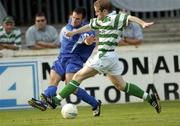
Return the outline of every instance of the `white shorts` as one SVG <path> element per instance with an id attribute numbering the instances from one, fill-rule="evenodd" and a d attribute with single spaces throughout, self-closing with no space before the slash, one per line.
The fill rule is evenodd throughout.
<path id="1" fill-rule="evenodd" d="M 123 63 L 119 61 L 117 53 L 113 51 L 114 52 L 106 52 L 106 54 L 100 58 L 99 57 L 100 52 L 99 52 L 92 57 L 90 57 L 86 63 L 87 66 L 90 67 L 91 67 L 97 70 L 98 72 L 106 74 L 115 75 L 121 75 L 123 71 Z"/>

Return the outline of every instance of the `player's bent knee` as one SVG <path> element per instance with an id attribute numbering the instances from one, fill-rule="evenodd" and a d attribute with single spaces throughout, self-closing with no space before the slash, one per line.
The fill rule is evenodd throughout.
<path id="1" fill-rule="evenodd" d="M 80 83 L 82 80 L 83 82 L 84 77 L 82 73 L 81 75 L 81 72 L 77 72 L 73 77 L 73 80 L 75 80 Z"/>

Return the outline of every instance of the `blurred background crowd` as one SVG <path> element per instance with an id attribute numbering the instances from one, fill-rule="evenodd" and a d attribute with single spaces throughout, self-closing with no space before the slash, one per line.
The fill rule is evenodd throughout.
<path id="1" fill-rule="evenodd" d="M 67 23 L 71 14 L 73 9 L 80 6 L 86 8 L 87 12 L 87 20 L 94 16 L 93 3 L 96 0 L 0 0 L 0 25 L 1 23 L 0 32 L 0 49 L 9 49 L 13 50 L 24 49 L 36 49 L 59 48 L 60 44 L 59 43 L 58 36 L 62 27 Z M 147 20 L 155 21 L 155 25 L 148 29 L 142 30 L 141 28 L 139 31 L 140 35 L 130 35 L 131 38 L 137 39 L 144 43 L 152 43 L 179 42 L 180 38 L 179 36 L 180 32 L 179 26 L 180 16 L 180 1 L 176 0 L 171 1 L 165 0 L 152 0 L 148 1 L 144 0 L 143 1 L 121 0 L 111 0 L 114 6 L 114 10 L 118 13 L 121 9 L 125 9 L 127 13 L 138 17 Z M 37 27 L 41 29 L 47 28 L 45 31 L 41 30 L 41 33 L 32 27 Z M 138 29 L 135 25 L 135 31 L 138 31 Z M 128 36 L 129 30 L 125 38 L 129 37 Z M 36 35 L 31 34 L 33 33 L 36 32 Z M 137 32 L 131 31 L 135 34 Z M 4 33 L 5 30 L 7 34 Z M 44 32 L 42 35 L 42 31 Z"/>

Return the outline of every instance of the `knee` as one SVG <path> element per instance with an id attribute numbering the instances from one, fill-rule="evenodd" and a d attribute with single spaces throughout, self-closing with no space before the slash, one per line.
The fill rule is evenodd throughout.
<path id="1" fill-rule="evenodd" d="M 50 84 L 56 86 L 59 84 L 60 78 L 56 77 L 52 76 L 54 77 L 50 77 Z"/>
<path id="2" fill-rule="evenodd" d="M 80 72 L 78 72 L 73 76 L 73 80 L 77 80 L 75 81 L 80 82 L 84 79 L 83 78 Z"/>

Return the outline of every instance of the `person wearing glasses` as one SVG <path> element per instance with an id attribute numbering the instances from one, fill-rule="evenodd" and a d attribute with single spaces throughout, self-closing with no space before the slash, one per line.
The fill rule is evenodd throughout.
<path id="1" fill-rule="evenodd" d="M 36 14 L 35 19 L 35 24 L 29 27 L 27 31 L 26 32 L 25 38 L 26 40 L 26 46 L 30 49 L 42 49 L 53 48 L 57 48 L 59 47 L 58 40 L 58 33 L 56 29 L 52 26 L 47 24 L 47 22 L 45 14 L 41 12 L 40 12 Z"/>

